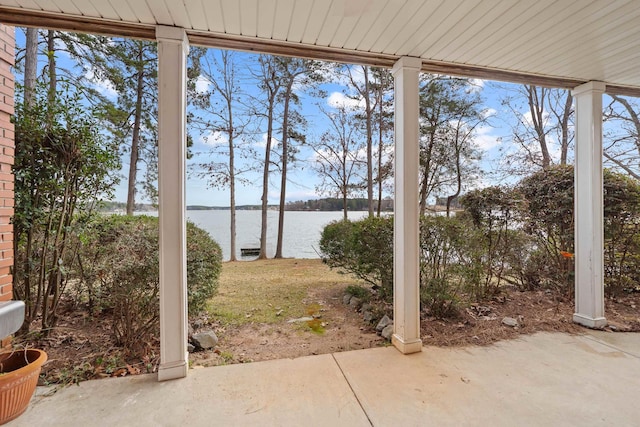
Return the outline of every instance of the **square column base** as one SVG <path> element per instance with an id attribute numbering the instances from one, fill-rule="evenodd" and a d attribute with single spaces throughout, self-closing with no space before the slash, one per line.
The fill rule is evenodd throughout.
<path id="1" fill-rule="evenodd" d="M 188 363 L 184 361 L 178 361 L 180 362 L 175 362 L 163 364 L 161 363 L 158 369 L 158 381 L 164 381 L 176 379 L 183 378 L 187 376 L 188 367 Z M 188 360 L 188 352 L 184 359 Z"/>
<path id="2" fill-rule="evenodd" d="M 573 318 L 573 322 L 592 329 L 602 329 L 607 325 L 607 321 L 604 317 L 592 318 L 588 316 L 576 313 L 574 313 Z"/>
<path id="3" fill-rule="evenodd" d="M 418 339 L 407 342 L 403 341 L 403 339 L 394 333 L 392 336 L 392 343 L 396 348 L 398 350 L 403 354 L 410 354 L 420 352 L 422 351 L 422 340 Z"/>

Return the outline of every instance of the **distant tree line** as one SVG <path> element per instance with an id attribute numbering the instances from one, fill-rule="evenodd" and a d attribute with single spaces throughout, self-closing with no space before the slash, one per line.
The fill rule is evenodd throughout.
<path id="1" fill-rule="evenodd" d="M 285 207 L 285 210 L 292 211 L 343 211 L 344 207 L 344 202 L 342 199 L 334 198 L 324 198 L 315 200 L 299 201 L 288 202 Z M 355 198 L 347 200 L 346 210 L 351 211 L 367 211 L 369 206 L 367 198 Z M 381 201 L 381 210 L 384 212 L 389 212 L 393 211 L 393 200 L 389 198 L 386 198 Z"/>

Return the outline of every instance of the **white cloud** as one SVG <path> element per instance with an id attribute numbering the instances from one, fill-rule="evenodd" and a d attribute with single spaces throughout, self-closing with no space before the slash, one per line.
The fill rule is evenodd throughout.
<path id="1" fill-rule="evenodd" d="M 500 137 L 492 134 L 494 128 L 490 126 L 481 126 L 476 129 L 476 136 L 474 140 L 476 146 L 482 150 L 487 151 L 495 147 L 500 145 L 502 141 Z"/>
<path id="2" fill-rule="evenodd" d="M 521 119 L 523 123 L 530 127 L 533 127 L 533 120 L 532 116 L 531 111 L 526 111 L 523 115 L 522 113 Z M 542 115 L 543 126 L 547 126 L 548 122 L 549 122 L 550 115 L 548 112 L 544 111 Z"/>
<path id="3" fill-rule="evenodd" d="M 364 100 L 360 99 L 355 99 L 348 97 L 342 92 L 332 92 L 327 99 L 327 104 L 334 108 L 342 108 L 355 109 L 364 107 Z"/>
<path id="4" fill-rule="evenodd" d="M 116 98 L 118 94 L 116 90 L 114 85 L 109 81 L 105 79 L 102 79 L 95 75 L 95 71 L 90 66 L 85 73 L 85 77 L 88 81 L 92 83 L 94 87 L 98 92 L 107 97 L 112 99 Z"/>
<path id="5" fill-rule="evenodd" d="M 485 108 L 481 113 L 483 118 L 486 119 L 497 115 L 497 110 L 496 110 L 492 108 Z"/>
<path id="6" fill-rule="evenodd" d="M 196 92 L 201 94 L 206 92 L 209 91 L 210 85 L 211 87 L 211 82 L 205 77 L 203 75 L 199 75 L 197 79 L 196 78 L 195 88 Z"/>
<path id="7" fill-rule="evenodd" d="M 213 131 L 209 130 L 205 134 L 201 134 L 196 141 L 201 144 L 212 146 L 226 144 L 228 141 L 227 135 L 219 131 Z"/>
<path id="8" fill-rule="evenodd" d="M 470 92 L 474 93 L 482 91 L 485 85 L 485 80 L 481 79 L 471 78 L 473 79 L 469 79 L 469 81 L 471 85 L 469 89 Z"/>
<path id="9" fill-rule="evenodd" d="M 267 142 L 267 133 L 264 133 L 259 141 L 257 141 L 253 144 L 255 148 L 256 147 L 261 148 L 266 148 Z M 278 146 L 279 142 L 277 139 L 272 136 L 271 141 L 271 147 L 272 149 Z"/>

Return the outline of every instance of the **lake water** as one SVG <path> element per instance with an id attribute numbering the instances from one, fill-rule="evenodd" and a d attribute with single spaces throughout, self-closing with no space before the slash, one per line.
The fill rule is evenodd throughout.
<path id="1" fill-rule="evenodd" d="M 319 241 L 323 227 L 332 221 L 342 219 L 343 212 L 314 212 L 286 211 L 284 216 L 283 257 L 302 258 L 319 258 Z M 208 232 L 220 245 L 223 251 L 223 258 L 227 261 L 230 257 L 230 210 L 190 210 L 186 212 L 188 219 Z M 261 220 L 261 212 L 241 210 L 236 212 L 236 245 L 238 258 L 240 258 L 240 248 L 250 247 L 255 249 L 259 247 Z M 269 257 L 274 257 L 277 240 L 278 211 L 268 211 L 267 252 Z M 367 212 L 356 211 L 347 213 L 350 220 L 360 219 L 366 216 Z"/>

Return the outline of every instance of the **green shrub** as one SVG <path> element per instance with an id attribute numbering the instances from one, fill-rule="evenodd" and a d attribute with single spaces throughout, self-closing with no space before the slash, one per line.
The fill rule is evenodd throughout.
<path id="1" fill-rule="evenodd" d="M 82 243 L 79 255 L 81 270 L 81 285 L 93 310 L 108 310 L 113 312 L 114 318 L 113 332 L 118 343 L 133 351 L 157 334 L 159 327 L 159 281 L 158 218 L 144 216 L 114 216 L 99 218 L 86 228 L 80 239 Z M 203 230 L 192 224 L 187 224 L 187 280 L 189 312 L 193 314 L 204 308 L 208 299 L 216 293 L 221 265 L 221 249 Z"/>
<path id="2" fill-rule="evenodd" d="M 31 105 L 25 105 L 21 99 L 22 87 L 17 85 L 17 102 L 13 121 L 15 125 L 15 156 L 13 170 L 15 177 L 15 211 L 11 219 L 13 225 L 15 258 L 12 272 L 14 297 L 25 302 L 24 321 L 19 333 L 26 334 L 37 318 L 41 332 L 46 334 L 56 325 L 61 298 L 72 283 L 76 247 L 73 242 L 78 218 L 91 211 L 98 194 L 111 194 L 116 174 L 110 173 L 119 168 L 118 153 L 101 134 L 98 121 L 91 113 L 90 107 L 79 101 L 78 91 L 61 81 L 59 90 L 53 98 L 48 85 L 37 84 Z"/>
<path id="3" fill-rule="evenodd" d="M 635 289 L 640 283 L 640 182 L 626 176 L 604 169 L 604 198 L 605 202 L 604 211 L 604 278 L 608 294 L 617 294 L 625 290 Z"/>
<path id="4" fill-rule="evenodd" d="M 435 316 L 450 316 L 461 302 L 477 301 L 494 295 L 500 291 L 505 282 L 529 290 L 553 286 L 572 292 L 574 283 L 573 167 L 557 166 L 532 174 L 514 187 L 493 187 L 472 191 L 460 199 L 466 211 L 461 215 L 451 218 L 429 216 L 421 219 L 420 244 L 421 305 Z M 623 175 L 604 170 L 604 231 L 605 289 L 609 295 L 636 288 L 640 282 L 640 183 Z M 320 246 L 324 260 L 328 265 L 361 278 L 381 289 L 380 295 L 390 301 L 393 290 L 393 219 L 389 217 L 331 223 L 323 231 Z"/>
<path id="5" fill-rule="evenodd" d="M 464 288 L 465 278 L 461 275 L 460 262 L 466 256 L 462 251 L 465 237 L 464 228 L 461 222 L 453 218 L 434 216 L 429 216 L 421 218 L 420 229 L 420 297 L 422 305 L 430 314 L 436 317 L 446 317 L 452 315 L 457 311 L 460 295 Z"/>
<path id="6" fill-rule="evenodd" d="M 208 301 L 217 291 L 219 282 L 218 281 L 221 272 L 222 250 L 216 241 L 204 230 L 189 221 L 187 224 L 187 278 L 189 314 L 195 314 L 204 310 Z"/>
<path id="7" fill-rule="evenodd" d="M 473 280 L 477 281 L 477 275 L 469 264 L 472 260 L 465 248 L 469 241 L 469 225 L 455 218 L 435 217 L 424 217 L 421 221 L 420 255 L 421 299 L 423 307 L 433 315 L 439 317 L 448 316 L 456 312 L 460 299 L 460 294 L 466 291 Z M 352 274 L 374 285 L 383 299 L 390 301 L 393 294 L 393 217 L 369 218 L 354 222 L 346 221 L 331 223 L 323 230 L 320 246 L 324 261 L 330 266 Z"/>
<path id="8" fill-rule="evenodd" d="M 388 217 L 373 217 L 354 222 L 348 221 L 332 222 L 324 228 L 321 236 L 320 245 L 323 261 L 333 268 L 353 274 L 371 284 L 378 290 L 383 298 L 391 297 L 393 292 L 393 219 Z"/>
<path id="9" fill-rule="evenodd" d="M 569 254 L 574 252 L 574 223 L 573 219 L 574 201 L 573 195 L 574 187 L 573 167 L 564 165 L 549 168 L 535 173 L 523 179 L 517 186 L 517 191 L 522 195 L 524 202 L 521 206 L 520 215 L 523 231 L 533 238 L 535 243 L 529 265 L 523 266 L 528 273 L 538 271 L 541 286 L 549 287 L 553 286 L 570 292 L 573 288 L 574 280 L 573 261 L 562 253 Z M 532 288 L 537 285 L 533 282 L 522 284 L 528 288 Z"/>
<path id="10" fill-rule="evenodd" d="M 345 292 L 360 299 L 361 301 L 365 302 L 369 302 L 371 295 L 371 291 L 364 287 L 356 285 L 348 285 Z"/>
<path id="11" fill-rule="evenodd" d="M 498 292 L 504 281 L 515 283 L 520 276 L 518 273 L 527 255 L 521 250 L 529 245 L 526 236 L 519 228 L 519 215 L 522 204 L 522 198 L 520 194 L 512 189 L 500 186 L 471 191 L 461 198 L 461 203 L 465 209 L 464 217 L 470 218 L 471 228 L 464 231 L 469 237 L 465 246 L 465 251 L 469 257 L 468 268 L 472 268 L 467 272 L 469 288 L 472 297 L 477 300 L 491 296 Z"/>

